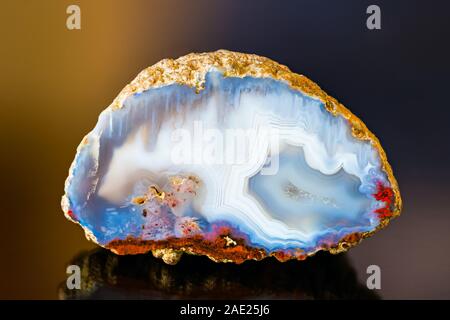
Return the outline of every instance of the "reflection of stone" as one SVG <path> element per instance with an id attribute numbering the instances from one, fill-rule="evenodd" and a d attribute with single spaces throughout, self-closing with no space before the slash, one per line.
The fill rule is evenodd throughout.
<path id="1" fill-rule="evenodd" d="M 273 256 L 282 261 L 293 259 L 303 260 L 321 250 L 337 253 L 345 250 L 387 225 L 392 218 L 400 214 L 401 200 L 397 184 L 379 141 L 356 116 L 308 79 L 267 58 L 221 50 L 213 53 L 187 55 L 176 60 L 165 60 L 143 71 L 100 116 L 97 125 L 82 141 L 70 170 L 62 203 L 67 218 L 81 225 L 90 239 L 118 254 L 134 254 L 152 251 L 169 263 L 176 263 L 183 253 L 204 255 L 217 262 L 241 262 Z"/>
<path id="2" fill-rule="evenodd" d="M 303 262 L 295 261 L 280 263 L 271 257 L 260 262 L 250 261 L 240 265 L 228 264 L 217 264 L 204 257 L 186 256 L 175 266 L 167 265 L 160 260 L 148 255 L 118 256 L 104 249 L 98 249 L 80 254 L 69 263 L 81 266 L 81 290 L 68 290 L 65 281 L 59 286 L 60 299 L 206 299 L 378 299 L 377 294 L 358 282 L 356 274 L 345 255 L 331 255 L 327 253 L 321 253 Z"/>

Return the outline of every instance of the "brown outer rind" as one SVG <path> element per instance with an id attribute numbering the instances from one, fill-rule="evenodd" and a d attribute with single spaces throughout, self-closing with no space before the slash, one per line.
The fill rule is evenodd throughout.
<path id="1" fill-rule="evenodd" d="M 382 165 L 382 169 L 386 174 L 394 194 L 394 199 L 391 210 L 391 216 L 382 218 L 378 227 L 374 231 L 350 235 L 341 240 L 334 246 L 328 248 L 324 247 L 319 249 L 329 251 L 334 254 L 345 251 L 349 248 L 358 244 L 361 240 L 370 236 L 387 225 L 390 219 L 399 216 L 402 208 L 402 202 L 398 185 L 383 149 L 378 139 L 366 126 L 362 121 L 334 98 L 325 93 L 318 85 L 306 77 L 292 72 L 289 68 L 270 59 L 252 54 L 239 53 L 226 50 L 219 50 L 214 52 L 204 53 L 192 53 L 181 57 L 175 60 L 171 59 L 164 59 L 152 66 L 141 71 L 135 79 L 123 89 L 113 102 L 107 109 L 113 110 L 122 108 L 125 100 L 132 95 L 154 88 L 175 84 L 184 85 L 195 88 L 196 93 L 204 89 L 206 74 L 213 69 L 221 71 L 225 77 L 239 77 L 269 78 L 286 82 L 291 88 L 321 101 L 329 112 L 335 116 L 341 116 L 348 120 L 351 126 L 352 134 L 357 139 L 370 142 L 378 151 Z M 69 209 L 67 196 L 63 195 L 62 207 L 66 217 L 76 223 L 68 213 Z M 128 246 L 124 239 L 122 244 L 119 242 L 106 246 L 110 249 L 120 254 L 122 250 L 118 247 Z M 85 229 L 87 239 L 97 242 L 95 238 L 90 231 Z M 66 187 L 70 182 L 74 163 L 72 164 L 66 183 Z M 192 249 L 180 247 L 176 250 L 196 253 Z M 87 144 L 86 137 L 79 146 L 78 151 Z"/>

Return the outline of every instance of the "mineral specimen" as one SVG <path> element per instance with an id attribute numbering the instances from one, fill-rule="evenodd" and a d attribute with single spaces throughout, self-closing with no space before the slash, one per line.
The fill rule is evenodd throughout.
<path id="1" fill-rule="evenodd" d="M 379 141 L 358 118 L 335 99 L 329 96 L 310 80 L 269 59 L 253 55 L 221 50 L 213 53 L 191 54 L 175 60 L 163 60 L 141 72 L 100 115 L 97 125 L 81 142 L 67 179 L 62 204 L 66 217 L 82 226 L 88 238 L 118 254 L 136 254 L 151 251 L 170 265 L 176 263 L 183 252 L 208 256 L 214 261 L 239 263 L 250 259 L 259 260 L 271 255 L 281 261 L 306 258 L 320 250 L 327 250 L 333 253 L 344 251 L 388 224 L 389 220 L 400 214 L 401 202 L 398 186 Z"/>

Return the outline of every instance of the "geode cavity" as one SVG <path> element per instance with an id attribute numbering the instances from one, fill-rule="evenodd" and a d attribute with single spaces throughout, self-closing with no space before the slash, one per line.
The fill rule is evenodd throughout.
<path id="1" fill-rule="evenodd" d="M 66 217 L 82 226 L 88 238 L 118 254 L 133 254 L 151 251 L 168 263 L 176 263 L 183 252 L 205 255 L 216 261 L 241 263 L 246 260 L 273 256 L 282 261 L 293 258 L 302 259 L 322 249 L 335 253 L 345 250 L 386 225 L 390 219 L 400 214 L 401 200 L 397 184 L 379 141 L 357 117 L 304 76 L 293 73 L 286 67 L 266 58 L 221 50 L 213 53 L 191 54 L 175 60 L 164 60 L 141 72 L 100 116 L 97 126 L 82 140 L 67 179 L 62 204 Z"/>

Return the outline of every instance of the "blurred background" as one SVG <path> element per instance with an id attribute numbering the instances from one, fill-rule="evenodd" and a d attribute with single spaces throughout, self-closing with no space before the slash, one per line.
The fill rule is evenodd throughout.
<path id="1" fill-rule="evenodd" d="M 297 0 L 293 1 L 253 0 L 248 1 L 166 0 L 157 1 L 123 0 L 5 0 L 0 3 L 0 76 L 1 204 L 0 299 L 58 299 L 58 286 L 66 279 L 65 266 L 83 251 L 96 247 L 85 239 L 81 229 L 64 218 L 60 205 L 64 181 L 77 146 L 85 134 L 93 128 L 100 113 L 138 72 L 164 58 L 175 58 L 188 53 L 225 49 L 267 56 L 310 78 L 360 117 L 381 141 L 400 185 L 404 203 L 403 215 L 387 228 L 350 251 L 346 256 L 361 283 L 365 285 L 367 265 L 380 265 L 382 273 L 381 289 L 375 293 L 385 299 L 450 299 L 450 212 L 449 208 L 450 116 L 448 93 L 450 20 L 448 16 L 450 5 L 445 1 L 369 1 Z M 373 3 L 381 7 L 381 30 L 368 30 L 366 8 Z M 81 7 L 81 30 L 68 30 L 66 9 L 71 3 Z"/>

